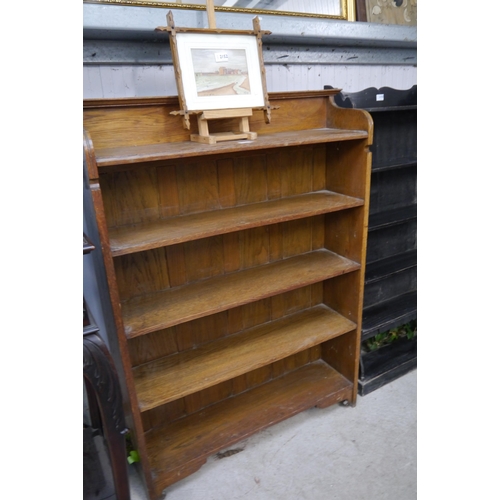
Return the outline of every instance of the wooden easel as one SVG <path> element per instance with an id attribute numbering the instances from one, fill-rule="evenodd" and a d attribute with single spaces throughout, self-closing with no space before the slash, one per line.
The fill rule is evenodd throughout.
<path id="1" fill-rule="evenodd" d="M 211 144 L 215 144 L 216 142 L 243 139 L 253 140 L 257 138 L 257 132 L 250 132 L 249 123 L 249 118 L 253 113 L 252 108 L 243 108 L 241 109 L 215 110 L 207 111 L 197 114 L 198 128 L 199 134 L 191 134 L 191 140 L 197 142 Z M 239 118 L 239 131 L 222 132 L 209 134 L 208 121 L 212 119 L 223 119 L 226 118 Z"/>
<path id="2" fill-rule="evenodd" d="M 257 139 L 257 132 L 250 132 L 249 119 L 253 113 L 253 108 L 205 110 L 188 110 L 183 88 L 177 49 L 176 33 L 183 32 L 199 33 L 238 34 L 252 34 L 256 36 L 259 49 L 259 58 L 265 104 L 263 108 L 256 108 L 264 111 L 266 124 L 271 122 L 271 108 L 266 89 L 264 63 L 262 55 L 262 35 L 270 34 L 270 32 L 261 30 L 258 17 L 253 18 L 253 31 L 229 30 L 216 29 L 214 5 L 213 0 L 207 0 L 206 6 L 209 28 L 179 28 L 175 26 L 171 10 L 167 16 L 167 27 L 158 27 L 155 31 L 168 31 L 170 35 L 170 41 L 181 110 L 170 113 L 183 116 L 183 124 L 185 129 L 190 130 L 190 114 L 197 115 L 198 134 L 190 134 L 191 141 L 209 144 L 214 144 L 218 142 L 243 139 L 252 140 Z M 225 132 L 210 133 L 208 121 L 217 119 L 237 119 L 238 129 Z"/>

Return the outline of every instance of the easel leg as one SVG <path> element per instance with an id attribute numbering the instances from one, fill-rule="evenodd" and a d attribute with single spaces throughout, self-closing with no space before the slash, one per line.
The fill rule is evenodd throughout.
<path id="1" fill-rule="evenodd" d="M 240 120 L 239 128 L 240 132 L 250 132 L 249 123 L 248 117 L 242 117 Z"/>
<path id="2" fill-rule="evenodd" d="M 251 140 L 255 140 L 257 137 L 257 133 L 253 132 L 250 132 L 249 121 L 249 119 L 246 115 L 245 117 L 241 117 L 239 124 L 239 130 L 241 133 L 245 133 L 247 137 L 247 139 Z"/>
<path id="3" fill-rule="evenodd" d="M 210 136 L 209 131 L 208 124 L 208 120 L 199 115 L 197 118 L 198 125 L 198 129 L 199 133 L 197 134 L 191 134 L 191 141 L 198 142 L 206 144 L 215 144 L 216 140 L 214 136 Z"/>
<path id="4" fill-rule="evenodd" d="M 198 125 L 199 135 L 204 136 L 209 136 L 208 120 L 201 118 L 201 114 L 199 117 L 198 115 Z"/>

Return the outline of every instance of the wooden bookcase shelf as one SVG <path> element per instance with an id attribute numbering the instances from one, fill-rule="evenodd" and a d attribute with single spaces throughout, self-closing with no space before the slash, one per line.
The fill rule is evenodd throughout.
<path id="1" fill-rule="evenodd" d="M 154 161 L 204 156 L 225 153 L 237 153 L 261 150 L 265 149 L 306 145 L 358 139 L 367 137 L 367 133 L 363 131 L 347 131 L 336 129 L 324 128 L 308 130 L 308 134 L 304 135 L 303 131 L 290 131 L 259 136 L 259 141 L 232 141 L 208 145 L 188 142 L 164 144 L 153 144 L 134 146 L 126 146 L 110 148 L 104 148 L 98 152 L 98 167 L 131 165 L 148 161 Z"/>
<path id="2" fill-rule="evenodd" d="M 155 360 L 137 367 L 133 369 L 140 410 L 145 411 L 202 390 L 221 382 L 234 378 L 247 372 L 275 362 L 348 332 L 356 329 L 356 324 L 322 305 L 315 307 L 278 320 L 269 322 L 237 334 L 206 344 L 201 347 Z"/>
<path id="3" fill-rule="evenodd" d="M 218 276 L 178 287 L 170 288 L 160 292 L 139 296 L 122 303 L 122 312 L 126 336 L 130 338 L 156 331 L 256 301 L 288 291 L 322 281 L 347 272 L 359 269 L 361 265 L 326 250 L 317 251 L 285 259 L 265 265 Z"/>
<path id="4" fill-rule="evenodd" d="M 84 150 L 116 331 L 111 334 L 111 352 L 119 365 L 129 428 L 140 456 L 141 471 L 151 499 L 159 498 L 164 488 L 199 469 L 210 455 L 266 427 L 313 406 L 323 407 L 344 401 L 356 404 L 369 205 L 372 129 L 372 119 L 366 111 L 341 109 L 332 102 L 337 90 L 269 94 L 274 107 L 272 123 L 267 125 L 258 113 L 250 119 L 251 130 L 258 132 L 257 140 L 223 142 L 211 146 L 192 142 L 179 117 L 169 114 L 179 106 L 176 98 L 111 99 L 84 101 Z M 212 131 L 225 130 L 231 125 L 214 123 Z"/>
<path id="5" fill-rule="evenodd" d="M 325 191 L 305 194 L 298 196 L 225 209 L 169 218 L 139 226 L 129 226 L 114 228 L 109 231 L 109 237 L 112 255 L 117 256 L 132 253 L 237 231 L 336 211 L 363 205 L 363 200 L 335 193 Z"/>

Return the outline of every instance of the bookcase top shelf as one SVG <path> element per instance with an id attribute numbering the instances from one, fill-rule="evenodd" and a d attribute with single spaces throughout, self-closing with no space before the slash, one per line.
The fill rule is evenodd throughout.
<path id="1" fill-rule="evenodd" d="M 271 149 L 356 140 L 367 140 L 371 145 L 372 131 L 366 124 L 372 121 L 368 113 L 362 110 L 347 110 L 337 107 L 332 98 L 340 90 L 333 89 L 313 92 L 269 93 L 270 104 L 273 108 L 273 120 L 266 124 L 261 112 L 255 111 L 249 120 L 251 130 L 258 134 L 257 140 L 238 140 L 212 144 L 195 143 L 190 140 L 190 134 L 197 134 L 197 125 L 193 123 L 190 131 L 182 127 L 182 117 L 174 115 L 178 110 L 178 99 L 173 97 L 84 100 L 84 132 L 90 136 L 96 160 L 95 164 L 100 171 L 132 168 L 136 165 L 150 162 L 173 161 L 221 155 L 241 155 Z M 213 120 L 212 133 L 229 130 L 239 125 L 234 119 Z"/>
<path id="2" fill-rule="evenodd" d="M 184 158 L 230 153 L 241 153 L 273 148 L 308 145 L 359 139 L 364 139 L 368 137 L 367 132 L 358 130 L 344 130 L 329 128 L 307 130 L 291 131 L 269 134 L 260 134 L 256 140 L 249 140 L 233 141 L 209 145 L 186 141 L 180 142 L 169 142 L 144 145 L 96 149 L 96 157 L 98 168 L 165 160 L 178 160 Z"/>

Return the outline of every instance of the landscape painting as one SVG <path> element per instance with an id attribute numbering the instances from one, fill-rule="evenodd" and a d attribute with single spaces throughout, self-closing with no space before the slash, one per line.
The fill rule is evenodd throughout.
<path id="1" fill-rule="evenodd" d="M 194 74 L 195 78 L 196 92 L 199 97 L 214 96 L 249 95 L 251 92 L 248 69 L 248 63 L 245 49 L 232 49 L 192 48 L 191 51 Z"/>

